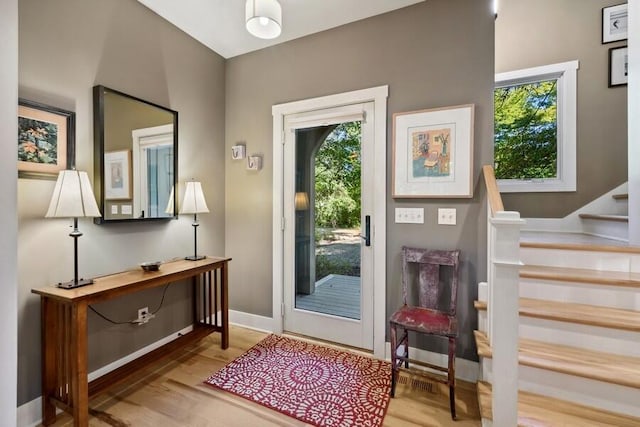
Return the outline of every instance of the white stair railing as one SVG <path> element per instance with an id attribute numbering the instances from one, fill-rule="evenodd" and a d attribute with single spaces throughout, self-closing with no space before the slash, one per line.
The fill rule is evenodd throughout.
<path id="1" fill-rule="evenodd" d="M 520 230 L 524 223 L 518 212 L 505 211 L 500 197 L 492 166 L 484 166 L 483 171 L 487 188 L 488 200 L 487 228 L 488 232 L 488 262 L 487 333 L 492 352 L 492 403 L 493 425 L 500 427 L 517 427 L 518 385 L 519 293 L 519 274 L 521 263 L 519 253 Z"/>

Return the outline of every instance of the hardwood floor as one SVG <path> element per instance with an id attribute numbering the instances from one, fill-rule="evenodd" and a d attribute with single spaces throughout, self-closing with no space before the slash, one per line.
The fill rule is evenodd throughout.
<path id="1" fill-rule="evenodd" d="M 122 427 L 209 426 L 223 427 L 272 426 L 298 427 L 306 424 L 244 399 L 203 384 L 203 380 L 261 340 L 268 334 L 232 326 L 230 332 L 230 348 L 221 351 L 217 334 L 205 338 L 169 360 L 141 371 L 126 382 L 115 386 L 90 400 L 90 425 Z M 391 400 L 384 424 L 385 427 L 436 426 L 449 426 L 464 427 L 481 425 L 475 385 L 459 381 L 456 388 L 458 419 L 455 423 L 450 419 L 447 387 L 441 384 L 420 382 L 411 384 L 411 378 L 401 378 L 396 390 L 396 397 Z M 66 426 L 74 424 L 67 414 L 61 414 L 54 426 Z"/>

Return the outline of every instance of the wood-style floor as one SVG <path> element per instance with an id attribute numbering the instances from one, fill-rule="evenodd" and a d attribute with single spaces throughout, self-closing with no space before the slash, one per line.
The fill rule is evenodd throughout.
<path id="1" fill-rule="evenodd" d="M 220 350 L 218 334 L 207 337 L 181 353 L 140 372 L 124 384 L 117 385 L 90 400 L 90 426 L 141 427 L 189 426 L 206 427 L 211 426 L 222 427 L 285 426 L 298 427 L 307 425 L 299 421 L 244 399 L 203 384 L 203 380 L 261 340 L 268 334 L 237 327 L 231 327 L 230 346 L 227 350 Z M 391 400 L 384 423 L 385 427 L 438 426 L 449 426 L 464 427 L 481 425 L 475 386 L 459 381 L 457 387 L 457 406 L 458 420 L 454 423 L 450 417 L 448 402 L 448 391 L 444 385 L 419 382 L 413 385 L 399 384 L 396 390 L 396 397 Z M 61 414 L 54 426 L 66 426 L 74 424 L 68 414 Z M 412 383 L 405 378 L 403 383 Z"/>

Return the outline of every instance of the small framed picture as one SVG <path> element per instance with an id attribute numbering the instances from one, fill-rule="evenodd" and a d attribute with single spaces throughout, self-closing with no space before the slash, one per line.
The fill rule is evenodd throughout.
<path id="1" fill-rule="evenodd" d="M 131 150 L 122 150 L 120 151 L 106 152 L 104 155 L 104 186 L 105 200 L 120 200 L 131 199 L 130 163 Z"/>
<path id="2" fill-rule="evenodd" d="M 628 14 L 627 3 L 603 8 L 602 11 L 602 42 L 603 44 L 627 39 L 628 29 Z"/>
<path id="3" fill-rule="evenodd" d="M 393 114 L 393 135 L 392 198 L 471 198 L 473 194 L 473 138 L 474 104 L 398 113 Z"/>
<path id="4" fill-rule="evenodd" d="M 238 144 L 231 147 L 231 155 L 233 160 L 237 160 L 244 159 L 246 154 L 246 149 L 245 145 L 241 144 Z"/>
<path id="5" fill-rule="evenodd" d="M 73 168 L 74 164 L 75 136 L 75 113 L 50 106 L 26 100 L 19 98 L 18 113 L 18 123 L 17 160 L 19 177 L 24 178 L 47 179 L 55 180 L 59 171 Z"/>
<path id="6" fill-rule="evenodd" d="M 611 48 L 609 50 L 609 79 L 608 86 L 611 87 L 627 85 L 628 77 L 628 50 L 626 45 L 621 47 Z"/>

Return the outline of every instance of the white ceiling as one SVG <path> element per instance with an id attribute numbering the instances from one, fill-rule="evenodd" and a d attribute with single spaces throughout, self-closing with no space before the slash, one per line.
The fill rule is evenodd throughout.
<path id="1" fill-rule="evenodd" d="M 245 0 L 138 0 L 138 1 L 223 57 L 228 58 L 281 43 L 352 22 L 408 6 L 426 0 L 279 0 L 282 7 L 282 33 L 278 38 L 271 40 L 262 40 L 254 37 L 247 32 L 244 25 L 245 15 L 244 16 Z"/>

